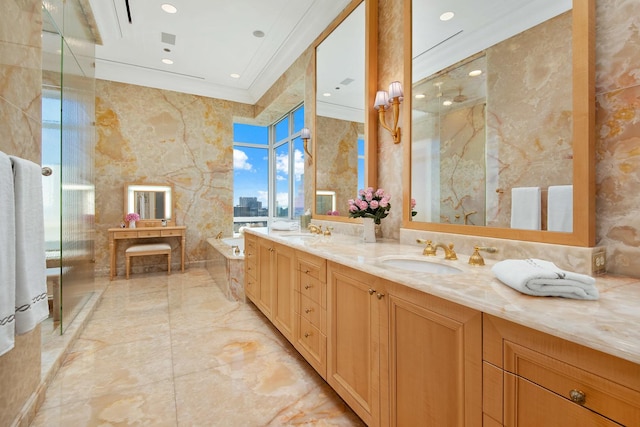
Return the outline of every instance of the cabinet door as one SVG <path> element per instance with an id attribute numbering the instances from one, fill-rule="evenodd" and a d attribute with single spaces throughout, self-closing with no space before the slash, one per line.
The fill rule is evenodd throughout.
<path id="1" fill-rule="evenodd" d="M 258 266 L 257 277 L 259 294 L 256 304 L 261 311 L 271 320 L 272 303 L 274 287 L 272 281 L 272 264 L 274 248 L 274 243 L 268 240 L 261 238 L 257 240 L 258 244 Z"/>
<path id="2" fill-rule="evenodd" d="M 294 339 L 294 294 L 295 262 L 293 249 L 283 245 L 274 245 L 274 250 L 272 257 L 274 261 L 272 282 L 275 290 L 274 303 L 272 309 L 272 322 L 291 343 Z"/>
<path id="3" fill-rule="evenodd" d="M 329 273 L 327 313 L 328 319 L 328 344 L 327 381 L 360 417 L 370 426 L 379 425 L 379 316 L 380 307 L 385 304 L 375 296 L 379 294 L 383 298 L 384 289 L 376 289 L 376 278 L 337 264 L 329 263 Z"/>
<path id="4" fill-rule="evenodd" d="M 389 318 L 388 344 L 389 368 L 389 414 L 391 426 L 482 426 L 482 313 L 407 288 L 393 287 L 388 290 Z"/>
<path id="5" fill-rule="evenodd" d="M 561 396 L 525 379 L 509 373 L 505 373 L 505 426 L 532 427 L 548 426 L 577 427 L 610 427 L 623 425 L 614 422 L 586 408 L 576 404 Z"/>

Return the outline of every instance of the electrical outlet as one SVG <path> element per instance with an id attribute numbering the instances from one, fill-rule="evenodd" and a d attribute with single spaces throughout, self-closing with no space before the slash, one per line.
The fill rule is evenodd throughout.
<path id="1" fill-rule="evenodd" d="M 599 274 L 604 274 L 606 271 L 606 251 L 601 251 L 599 252 L 593 253 L 592 258 L 592 274 L 596 275 Z"/>

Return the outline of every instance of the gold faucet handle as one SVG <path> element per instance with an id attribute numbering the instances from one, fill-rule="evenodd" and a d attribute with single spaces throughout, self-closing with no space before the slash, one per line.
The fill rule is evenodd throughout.
<path id="1" fill-rule="evenodd" d="M 474 252 L 470 257 L 468 262 L 470 265 L 481 266 L 485 265 L 484 258 L 480 255 L 479 251 L 484 251 L 489 253 L 493 253 L 497 252 L 497 248 L 493 247 L 488 247 L 474 246 Z"/>
<path id="2" fill-rule="evenodd" d="M 452 243 L 451 242 L 448 246 L 448 251 L 445 251 L 445 259 L 448 260 L 458 260 L 456 252 L 454 250 L 454 244 Z"/>
<path id="3" fill-rule="evenodd" d="M 436 249 L 432 244 L 432 240 L 416 239 L 416 242 L 426 244 L 426 245 L 423 251 L 423 255 L 428 256 L 435 256 L 436 254 Z"/>
<path id="4" fill-rule="evenodd" d="M 325 235 L 323 236 L 331 236 L 331 231 L 335 228 L 327 226 L 326 229 L 323 234 Z"/>

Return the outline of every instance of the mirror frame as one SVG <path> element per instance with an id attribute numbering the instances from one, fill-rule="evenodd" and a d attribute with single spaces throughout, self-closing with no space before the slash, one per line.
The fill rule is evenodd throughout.
<path id="1" fill-rule="evenodd" d="M 312 151 L 314 159 L 316 156 L 316 145 L 313 141 L 317 139 L 316 131 L 317 127 L 316 112 L 317 93 L 316 64 L 316 49 L 333 31 L 337 27 L 363 2 L 365 6 L 365 107 L 365 186 L 376 187 L 377 179 L 377 113 L 372 107 L 377 89 L 378 20 L 378 7 L 376 1 L 368 0 L 352 0 L 325 31 L 313 42 L 313 94 L 311 98 L 313 107 Z M 311 170 L 313 178 L 312 213 L 312 218 L 322 220 L 342 222 L 362 222 L 362 218 L 352 218 L 348 216 L 335 216 L 318 214 L 316 204 L 316 175 L 316 167 L 317 161 L 314 161 Z M 336 210 L 346 212 L 348 207 L 340 207 Z M 357 197 L 357 187 L 352 197 Z"/>
<path id="2" fill-rule="evenodd" d="M 572 47 L 573 133 L 573 183 L 574 187 L 573 206 L 573 229 L 571 233 L 554 232 L 543 230 L 528 230 L 470 225 L 417 222 L 411 221 L 411 152 L 412 130 L 410 124 L 405 126 L 403 162 L 406 166 L 403 173 L 403 228 L 448 233 L 567 245 L 572 246 L 591 247 L 595 246 L 595 60 L 595 0 L 573 0 L 572 19 Z M 412 0 L 404 0 L 404 9 L 405 31 L 404 35 L 405 81 L 412 82 Z M 411 95 L 405 97 L 403 114 L 409 121 L 412 115 Z M 412 89 L 412 83 L 408 83 L 407 87 Z"/>
<path id="3" fill-rule="evenodd" d="M 124 186 L 123 209 L 123 220 L 129 212 L 133 212 L 129 208 L 129 199 L 131 191 L 136 191 L 135 187 L 157 187 L 162 190 L 166 191 L 167 189 L 171 192 L 170 203 L 170 218 L 166 218 L 167 222 L 167 226 L 175 226 L 175 194 L 174 187 L 169 184 L 159 184 L 137 183 L 126 183 Z M 137 222 L 140 227 L 161 227 L 163 219 L 141 219 Z"/>

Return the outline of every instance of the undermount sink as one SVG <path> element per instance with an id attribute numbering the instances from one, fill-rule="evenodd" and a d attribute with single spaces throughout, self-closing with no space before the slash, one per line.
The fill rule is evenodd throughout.
<path id="1" fill-rule="evenodd" d="M 317 235 L 313 235 L 308 233 L 297 233 L 295 234 L 284 234 L 277 236 L 280 238 L 288 240 L 300 240 L 302 241 L 314 239 Z"/>
<path id="2" fill-rule="evenodd" d="M 380 261 L 381 266 L 391 267 L 408 271 L 435 274 L 456 274 L 464 272 L 459 268 L 434 262 L 424 259 L 389 258 Z"/>

